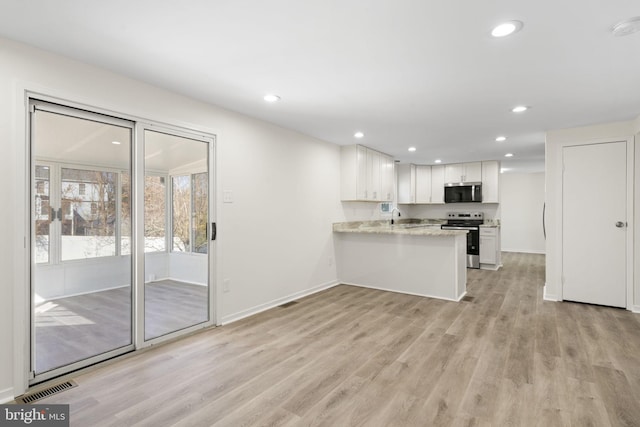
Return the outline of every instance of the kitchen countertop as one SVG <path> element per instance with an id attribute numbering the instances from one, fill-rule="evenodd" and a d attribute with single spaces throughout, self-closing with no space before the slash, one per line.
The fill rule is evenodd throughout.
<path id="1" fill-rule="evenodd" d="M 440 227 L 443 222 L 435 220 L 409 220 L 399 221 L 394 225 L 390 225 L 389 220 L 381 220 L 377 221 L 357 221 L 337 223 L 333 223 L 333 231 L 340 233 L 386 234 L 424 236 L 455 236 L 467 234 L 469 232 L 465 230 L 442 230 Z"/>

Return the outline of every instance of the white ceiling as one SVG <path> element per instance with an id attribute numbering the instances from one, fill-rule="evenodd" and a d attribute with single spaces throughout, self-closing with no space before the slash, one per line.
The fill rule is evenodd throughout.
<path id="1" fill-rule="evenodd" d="M 38 110 L 35 121 L 34 156 L 39 163 L 50 161 L 89 166 L 100 166 L 108 168 L 128 170 L 131 164 L 131 146 L 132 134 L 131 129 L 89 120 Z M 206 170 L 207 152 L 207 145 L 200 141 L 154 131 L 144 130 L 144 147 L 145 169 L 150 172 L 169 173 L 180 171 L 199 171 Z M 121 143 L 116 145 L 113 141 Z"/>
<path id="2" fill-rule="evenodd" d="M 640 115 L 640 32 L 626 37 L 613 37 L 609 29 L 620 20 L 640 15 L 639 0 L 486 0 L 386 0 L 183 0 L 109 0 L 0 0 L 0 35 L 81 60 L 337 144 L 354 144 L 353 132 L 361 129 L 366 136 L 358 142 L 390 154 L 403 161 L 430 164 L 438 157 L 446 163 L 500 158 L 504 167 L 519 171 L 543 171 L 544 135 L 547 130 L 631 119 Z M 495 39 L 488 35 L 494 25 L 513 18 L 524 22 L 524 29 L 509 38 Z M 267 93 L 277 93 L 283 100 L 267 105 L 261 98 Z M 533 107 L 522 115 L 509 112 L 519 103 Z M 507 135 L 507 142 L 495 143 L 497 135 Z M 406 150 L 412 145 L 419 149 L 413 154 Z M 503 157 L 509 151 L 515 154 L 510 160 Z"/>

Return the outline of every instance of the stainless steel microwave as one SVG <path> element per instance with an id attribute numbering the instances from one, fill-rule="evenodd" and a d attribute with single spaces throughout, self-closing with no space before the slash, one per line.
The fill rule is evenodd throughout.
<path id="1" fill-rule="evenodd" d="M 473 203 L 482 202 L 482 184 L 479 182 L 471 182 L 467 183 L 449 183 L 445 184 L 444 193 L 444 199 L 445 203 Z"/>

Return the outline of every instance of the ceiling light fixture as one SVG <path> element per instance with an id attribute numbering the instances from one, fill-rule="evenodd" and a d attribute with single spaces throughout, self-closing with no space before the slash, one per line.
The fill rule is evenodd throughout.
<path id="1" fill-rule="evenodd" d="M 520 21 L 514 20 L 515 21 L 510 21 L 500 24 L 492 29 L 491 35 L 496 38 L 504 37 L 512 34 L 521 30 L 524 24 Z"/>
<path id="2" fill-rule="evenodd" d="M 360 138 L 359 139 L 364 137 L 364 133 L 359 131 L 354 134 L 355 139 L 356 138 Z"/>
<path id="3" fill-rule="evenodd" d="M 630 18 L 622 21 L 614 25 L 611 30 L 612 34 L 617 37 L 625 36 L 630 35 L 639 31 L 640 31 L 640 16 Z"/>
<path id="4" fill-rule="evenodd" d="M 504 136 L 499 136 L 497 137 L 496 137 L 495 141 L 498 142 L 504 142 L 507 138 Z"/>
<path id="5" fill-rule="evenodd" d="M 529 109 L 531 107 L 523 106 L 517 106 L 513 108 L 512 109 L 511 111 L 515 113 L 520 113 L 525 111 Z"/>
<path id="6" fill-rule="evenodd" d="M 441 159 L 437 159 L 433 162 L 437 163 L 441 163 L 443 161 Z"/>
<path id="7" fill-rule="evenodd" d="M 408 150 L 410 152 L 415 152 L 417 150 L 416 147 L 409 147 Z"/>
<path id="8" fill-rule="evenodd" d="M 266 94 L 263 99 L 267 102 L 272 103 L 279 101 L 281 99 L 278 95 L 272 94 Z"/>
<path id="9" fill-rule="evenodd" d="M 114 145 L 121 145 L 121 142 L 117 141 L 112 141 L 111 143 Z"/>
<path id="10" fill-rule="evenodd" d="M 504 155 L 506 156 L 504 157 L 513 157 L 513 153 L 508 153 Z"/>

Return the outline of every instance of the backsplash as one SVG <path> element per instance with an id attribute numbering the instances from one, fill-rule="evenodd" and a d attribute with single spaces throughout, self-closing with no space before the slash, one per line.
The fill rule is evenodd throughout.
<path id="1" fill-rule="evenodd" d="M 463 204 L 421 205 L 410 205 L 402 204 L 398 206 L 401 214 L 400 218 L 429 219 L 445 219 L 448 212 L 482 212 L 486 223 L 493 224 L 499 224 L 500 218 L 500 207 L 496 204 L 465 203 Z M 341 202 L 344 216 L 344 221 L 366 221 L 385 220 L 390 219 L 390 214 L 380 212 L 380 203 L 362 202 Z M 394 217 L 397 218 L 397 213 L 394 213 Z"/>
<path id="2" fill-rule="evenodd" d="M 500 219 L 500 206 L 496 204 L 466 203 L 461 203 L 459 204 L 425 205 L 401 205 L 402 209 L 407 210 L 407 213 L 413 218 L 438 219 L 446 218 L 446 214 L 449 212 L 483 212 L 485 222 L 489 222 Z"/>

